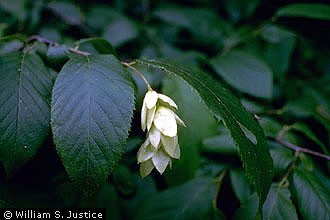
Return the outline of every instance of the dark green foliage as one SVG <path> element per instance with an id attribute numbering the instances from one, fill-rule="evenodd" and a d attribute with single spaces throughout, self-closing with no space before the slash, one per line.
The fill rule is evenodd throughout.
<path id="1" fill-rule="evenodd" d="M 293 219 L 330 219 L 330 213 L 330 146 L 330 37 L 328 33 L 330 21 L 330 5 L 325 1 L 280 1 L 276 0 L 172 1 L 130 0 L 126 1 L 20 0 L 0 0 L 0 208 L 15 207 L 106 207 L 108 219 Z M 143 74 L 154 90 L 172 98 L 178 106 L 177 114 L 188 127 L 179 127 L 178 132 L 181 160 L 172 160 L 171 166 L 160 176 L 155 170 L 147 178 L 140 178 L 136 155 L 147 134 L 141 131 L 140 118 L 142 103 L 147 87 L 137 72 Z"/>

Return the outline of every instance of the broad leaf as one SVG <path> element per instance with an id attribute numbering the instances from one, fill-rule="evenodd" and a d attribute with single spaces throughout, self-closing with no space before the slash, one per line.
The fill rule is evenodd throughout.
<path id="1" fill-rule="evenodd" d="M 130 125 L 134 107 L 134 99 L 133 88 L 129 74 L 115 57 L 111 55 L 92 55 L 90 56 L 76 56 L 66 63 L 60 73 L 56 81 L 53 92 L 52 103 L 52 127 L 57 150 L 69 175 L 76 184 L 87 194 L 94 192 L 97 187 L 103 183 L 121 156 L 125 149 L 125 143 Z"/>
<path id="2" fill-rule="evenodd" d="M 197 220 L 210 219 L 210 217 L 213 213 L 213 206 L 212 202 L 215 195 L 217 183 L 214 179 L 206 178 L 198 178 L 185 183 L 185 184 L 165 190 L 153 196 L 148 199 L 140 206 L 139 210 L 136 215 L 136 219 L 151 220 L 163 220 L 171 219 L 175 220 L 184 219 L 195 219 Z"/>
<path id="3" fill-rule="evenodd" d="M 272 184 L 268 195 L 263 207 L 263 219 L 266 220 L 274 220 L 283 219 L 298 220 L 296 210 L 290 198 L 291 195 L 289 190 L 287 188 L 278 186 L 278 184 Z"/>
<path id="4" fill-rule="evenodd" d="M 273 85 L 272 78 L 272 73 L 270 69 L 266 63 L 254 56 L 248 53 L 241 51 L 233 51 L 223 55 L 218 56 L 211 60 L 211 63 L 217 73 L 227 82 L 232 86 L 237 89 L 241 91 L 257 97 L 266 98 L 271 98 L 272 96 Z"/>
<path id="5" fill-rule="evenodd" d="M 181 78 L 189 84 L 202 99 L 207 106 L 217 118 L 221 117 L 224 123 L 229 130 L 233 139 L 235 142 L 244 165 L 246 175 L 249 181 L 255 188 L 261 201 L 259 204 L 262 204 L 267 195 L 272 180 L 273 172 L 273 166 L 267 143 L 263 131 L 258 123 L 251 113 L 247 112 L 245 108 L 241 104 L 238 99 L 234 96 L 213 78 L 207 74 L 197 69 L 186 67 L 169 62 L 161 62 L 153 61 L 139 60 L 136 62 L 147 65 L 152 67 L 161 69 L 167 73 L 175 75 Z"/>
<path id="6" fill-rule="evenodd" d="M 315 19 L 330 20 L 330 6 L 325 4 L 321 4 L 315 3 L 316 4 L 299 3 L 295 3 L 297 4 L 292 4 L 284 6 L 277 10 L 276 15 L 280 17 L 282 16 L 297 17 L 303 17 Z"/>
<path id="7" fill-rule="evenodd" d="M 308 220 L 321 219 L 330 219 L 330 193 L 329 189 L 325 187 L 315 175 L 307 170 L 298 169 L 294 171 L 291 183 L 292 189 L 292 193 L 295 201 L 298 205 L 299 211 L 304 219 Z"/>
<path id="8" fill-rule="evenodd" d="M 17 52 L 0 56 L 0 158 L 8 175 L 12 174 L 17 169 L 36 154 L 39 148 L 43 143 L 49 131 L 50 113 L 50 103 L 52 84 L 51 75 L 39 57 L 33 53 L 27 53 Z"/>

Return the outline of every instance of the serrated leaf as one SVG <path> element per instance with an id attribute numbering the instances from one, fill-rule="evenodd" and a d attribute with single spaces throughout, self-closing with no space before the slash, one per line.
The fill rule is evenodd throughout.
<path id="1" fill-rule="evenodd" d="M 16 52 L 0 56 L 0 158 L 5 168 L 7 175 L 10 175 L 31 158 L 35 155 L 39 148 L 43 143 L 49 131 L 50 113 L 50 101 L 52 85 L 51 75 L 38 55 L 20 52 Z"/>
<path id="2" fill-rule="evenodd" d="M 284 16 L 293 17 L 303 17 L 315 19 L 330 20 L 330 6 L 326 4 L 322 4 L 316 3 L 312 4 L 304 3 L 295 3 L 297 4 L 292 4 L 284 6 L 277 10 L 276 15 L 276 16 L 280 17 Z"/>
<path id="3" fill-rule="evenodd" d="M 298 205 L 299 211 L 303 218 L 307 220 L 324 219 L 330 219 L 330 194 L 329 189 L 326 188 L 314 174 L 306 170 L 300 169 L 296 169 L 293 174 L 291 182 L 291 188 L 293 196 L 295 201 Z"/>
<path id="4" fill-rule="evenodd" d="M 271 187 L 268 195 L 263 207 L 263 219 L 266 220 L 274 220 L 283 219 L 298 220 L 296 210 L 293 204 L 292 204 L 290 191 L 286 188 L 285 187 L 281 187 L 277 184 L 273 183 Z"/>
<path id="5" fill-rule="evenodd" d="M 176 75 L 188 83 L 203 100 L 206 105 L 217 118 L 221 117 L 224 123 L 229 130 L 234 141 L 239 150 L 239 154 L 241 157 L 249 183 L 253 185 L 257 192 L 261 202 L 258 204 L 262 204 L 267 195 L 272 180 L 273 172 L 273 166 L 267 143 L 263 131 L 258 123 L 251 113 L 247 112 L 236 97 L 235 97 L 219 83 L 206 73 L 196 69 L 180 65 L 170 62 L 164 62 L 140 60 L 136 62 L 158 68 L 170 74 Z M 256 143 L 253 143 L 246 135 L 246 133 L 254 137 Z"/>
<path id="6" fill-rule="evenodd" d="M 257 97 L 266 98 L 271 98 L 272 96 L 273 85 L 272 78 L 272 72 L 266 63 L 254 56 L 248 53 L 241 51 L 232 51 L 226 54 L 218 56 L 212 59 L 211 63 L 217 73 L 227 82 L 232 86 L 237 89 L 241 91 Z"/>
<path id="7" fill-rule="evenodd" d="M 148 199 L 140 206 L 139 210 L 136 215 L 137 220 L 141 219 L 145 220 L 149 219 L 156 220 L 163 220 L 171 219 L 175 220 L 184 219 L 209 219 L 212 214 L 213 208 L 212 202 L 215 195 L 216 187 L 217 183 L 214 179 L 208 178 L 198 178 L 185 183 L 185 184 L 165 190 L 153 196 Z"/>
<path id="8" fill-rule="evenodd" d="M 118 60 L 113 55 L 92 55 L 88 56 L 77 56 L 71 59 L 66 63 L 58 76 L 53 90 L 52 105 L 52 127 L 57 150 L 69 175 L 76 184 L 88 195 L 94 192 L 105 180 L 121 156 L 125 149 L 125 144 L 133 113 L 134 105 L 134 100 L 133 87 L 130 76 Z"/>

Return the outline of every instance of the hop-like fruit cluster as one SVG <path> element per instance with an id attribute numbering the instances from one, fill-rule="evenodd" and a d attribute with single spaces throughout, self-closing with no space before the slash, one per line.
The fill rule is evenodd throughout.
<path id="1" fill-rule="evenodd" d="M 147 130 L 147 137 L 145 141 L 141 146 L 137 154 L 137 159 L 140 164 L 140 173 L 142 177 L 148 176 L 155 167 L 159 173 L 163 173 L 168 165 L 171 165 L 171 158 L 180 159 L 180 148 L 178 143 L 177 124 L 185 126 L 184 122 L 173 112 L 177 110 L 177 106 L 173 100 L 167 96 L 158 93 L 154 91 L 148 91 L 144 97 L 141 115 L 141 126 L 143 131 Z"/>

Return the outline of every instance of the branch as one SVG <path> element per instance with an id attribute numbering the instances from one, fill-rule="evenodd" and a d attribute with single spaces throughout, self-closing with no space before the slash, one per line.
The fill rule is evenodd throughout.
<path id="1" fill-rule="evenodd" d="M 58 46 L 59 44 L 60 43 L 55 42 L 38 35 L 34 35 L 29 38 L 28 38 L 27 42 L 30 42 L 35 41 L 47 44 L 53 46 Z M 76 48 L 69 47 L 68 50 L 69 51 L 77 54 L 87 56 L 91 54 L 88 52 L 83 51 L 79 50 Z"/>
<path id="2" fill-rule="evenodd" d="M 314 151 L 310 150 L 306 148 L 301 147 L 286 141 L 285 140 L 276 138 L 276 141 L 280 144 L 286 147 L 294 150 L 300 152 L 308 153 L 309 154 L 323 158 L 327 160 L 330 160 L 330 156 Z"/>
<path id="3" fill-rule="evenodd" d="M 302 152 L 316 156 L 323 158 L 327 160 L 330 160 L 330 156 L 314 151 L 299 146 L 286 141 L 286 140 L 283 139 L 284 133 L 289 129 L 287 126 L 283 126 L 285 127 L 281 130 L 276 138 L 272 138 L 270 139 L 275 139 L 275 141 L 283 146 L 293 150 L 296 152 Z"/>

